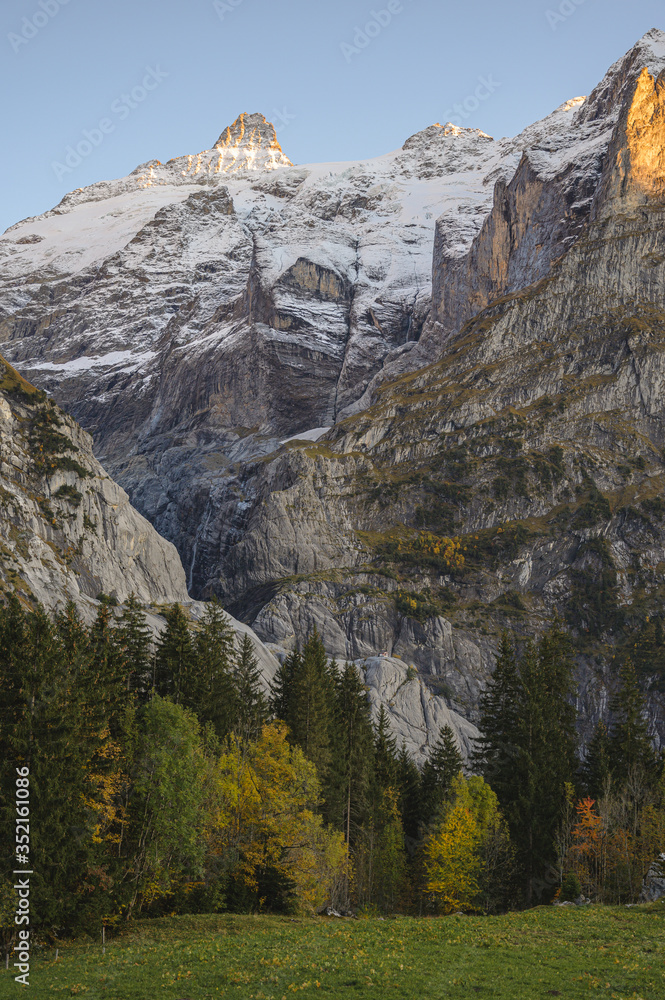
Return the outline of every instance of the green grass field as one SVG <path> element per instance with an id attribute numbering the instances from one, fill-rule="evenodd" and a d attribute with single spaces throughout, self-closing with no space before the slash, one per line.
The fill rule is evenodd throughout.
<path id="1" fill-rule="evenodd" d="M 281 1000 L 285 998 L 376 998 L 414 1000 L 485 997 L 495 1000 L 534 1000 L 551 996 L 663 1000 L 665 996 L 665 908 L 544 908 L 492 918 L 457 916 L 428 919 L 290 919 L 286 917 L 224 915 L 175 917 L 142 922 L 108 943 L 103 957 L 100 945 L 75 942 L 61 947 L 57 964 L 50 949 L 33 960 L 30 995 L 36 998 L 84 996 L 89 1000 L 204 1000 L 223 997 L 246 1000 Z M 0 973 L 0 998 L 16 997 L 24 989 L 2 965 Z"/>

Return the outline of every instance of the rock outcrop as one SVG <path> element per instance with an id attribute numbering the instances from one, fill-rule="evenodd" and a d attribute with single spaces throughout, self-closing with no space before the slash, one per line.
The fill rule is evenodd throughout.
<path id="1" fill-rule="evenodd" d="M 16 587 L 28 599 L 53 609 L 70 599 L 78 602 L 105 593 L 122 602 L 133 592 L 143 603 L 156 604 L 188 600 L 184 572 L 175 547 L 157 534 L 153 526 L 132 507 L 126 494 L 105 472 L 93 455 L 92 439 L 41 392 L 34 389 L 0 357 L 0 585 L 5 589 Z"/>
<path id="2" fill-rule="evenodd" d="M 650 867 L 644 878 L 642 887 L 639 898 L 639 902 L 644 903 L 655 902 L 665 897 L 665 854 L 661 854 L 659 857 Z"/>

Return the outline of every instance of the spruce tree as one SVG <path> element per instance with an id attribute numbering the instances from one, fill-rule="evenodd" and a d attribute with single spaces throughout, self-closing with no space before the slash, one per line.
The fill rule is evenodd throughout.
<path id="1" fill-rule="evenodd" d="M 86 654 L 85 672 L 81 677 L 82 689 L 93 705 L 100 730 L 108 726 L 112 736 L 118 736 L 124 723 L 124 712 L 132 697 L 127 687 L 127 676 L 132 671 L 109 607 L 105 602 L 99 606 L 96 618 L 89 631 L 89 639 Z"/>
<path id="2" fill-rule="evenodd" d="M 234 631 L 220 604 L 215 600 L 208 604 L 197 631 L 194 644 L 194 660 L 187 689 L 183 694 L 182 704 L 194 710 L 202 723 L 211 723 L 219 739 L 224 739 L 238 725 L 239 711 L 238 691 L 234 679 Z"/>
<path id="3" fill-rule="evenodd" d="M 414 849 L 418 836 L 421 811 L 421 774 L 413 758 L 409 753 L 403 742 L 397 760 L 398 802 L 398 806 L 402 819 L 403 829 L 407 844 L 410 849 Z"/>
<path id="4" fill-rule="evenodd" d="M 77 608 L 73 601 L 69 601 L 62 612 L 55 616 L 54 625 L 65 657 L 70 665 L 79 661 L 88 644 L 88 632 Z"/>
<path id="5" fill-rule="evenodd" d="M 618 786 L 625 786 L 630 779 L 639 778 L 648 784 L 655 777 L 656 765 L 656 757 L 652 742 L 648 734 L 648 726 L 645 714 L 645 703 L 639 688 L 633 662 L 628 658 L 620 668 L 618 689 L 610 701 L 610 708 L 614 721 L 610 738 L 610 753 L 612 764 L 612 777 Z"/>
<path id="6" fill-rule="evenodd" d="M 375 729 L 374 749 L 375 767 L 375 780 L 379 788 L 384 791 L 391 787 L 397 789 L 398 783 L 398 757 L 396 737 L 391 733 L 388 715 L 382 703 Z"/>
<path id="7" fill-rule="evenodd" d="M 483 737 L 478 742 L 476 761 L 483 776 L 497 795 L 516 847 L 523 880 L 525 899 L 529 905 L 544 889 L 556 856 L 555 839 L 566 797 L 566 785 L 573 781 L 576 767 L 575 711 L 572 703 L 574 667 L 568 637 L 556 622 L 536 646 L 528 642 L 517 663 L 507 636 L 503 638 L 497 668 L 481 705 L 480 727 Z"/>
<path id="8" fill-rule="evenodd" d="M 462 770 L 463 758 L 450 725 L 445 725 L 441 729 L 429 757 L 424 766 L 422 774 L 422 820 L 426 824 L 437 814 L 445 802 L 454 780 Z"/>
<path id="9" fill-rule="evenodd" d="M 487 688 L 481 697 L 479 729 L 481 734 L 476 742 L 473 758 L 473 765 L 482 775 L 498 796 L 500 801 L 508 801 L 514 791 L 515 769 L 517 751 L 516 738 L 522 692 L 514 649 L 508 633 L 504 631 L 501 637 L 499 653 L 493 674 Z"/>
<path id="10" fill-rule="evenodd" d="M 336 784 L 336 804 L 338 813 L 334 820 L 343 829 L 348 846 L 354 842 L 354 832 L 368 820 L 374 760 L 374 734 L 366 688 L 355 665 L 348 661 L 337 679 L 335 694 L 335 754 L 334 769 L 338 780 Z"/>
<path id="11" fill-rule="evenodd" d="M 292 740 L 316 766 L 322 785 L 327 782 L 331 758 L 331 727 L 333 704 L 333 693 L 325 650 L 316 628 L 308 638 L 302 654 L 296 661 L 285 721 L 290 728 Z"/>
<path id="12" fill-rule="evenodd" d="M 234 674 L 237 707 L 236 726 L 236 733 L 244 744 L 257 739 L 260 735 L 262 727 L 268 718 L 269 708 L 261 686 L 261 673 L 254 652 L 254 647 L 249 635 L 245 634 L 235 661 Z"/>
<path id="13" fill-rule="evenodd" d="M 595 728 L 586 750 L 586 755 L 581 768 L 581 776 L 586 791 L 589 796 L 597 800 L 607 792 L 611 779 L 611 757 L 610 736 L 605 724 L 601 719 Z"/>
<path id="14" fill-rule="evenodd" d="M 277 671 L 270 686 L 270 693 L 269 704 L 271 715 L 290 726 L 293 710 L 295 686 L 295 678 L 300 672 L 302 668 L 302 659 L 299 649 L 297 648 L 284 659 Z"/>
<path id="15" fill-rule="evenodd" d="M 195 650 L 188 619 L 180 605 L 176 603 L 165 613 L 166 626 L 157 643 L 155 661 L 155 692 L 163 698 L 169 698 L 176 703 L 180 703 L 188 694 L 195 671 Z"/>
<path id="16" fill-rule="evenodd" d="M 153 657 L 152 652 L 152 634 L 147 622 L 145 612 L 137 597 L 132 592 L 125 603 L 119 623 L 118 640 L 124 652 L 128 667 L 126 682 L 127 690 L 136 692 L 142 701 L 146 698 L 152 686 Z"/>
<path id="17" fill-rule="evenodd" d="M 520 783 L 511 831 L 520 855 L 525 879 L 525 893 L 528 904 L 539 897 L 556 858 L 555 841 L 566 799 L 566 786 L 574 781 L 576 758 L 575 710 L 573 706 L 574 684 L 574 666 L 568 637 L 557 623 L 542 637 L 537 649 L 528 644 L 520 664 L 520 676 L 523 688 L 523 695 L 518 730 L 520 752 L 517 773 Z"/>

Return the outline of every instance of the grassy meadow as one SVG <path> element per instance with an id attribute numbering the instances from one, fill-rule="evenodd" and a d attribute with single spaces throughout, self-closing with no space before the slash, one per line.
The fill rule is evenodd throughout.
<path id="1" fill-rule="evenodd" d="M 352 919 L 225 915 L 180 916 L 140 922 L 108 942 L 103 956 L 100 945 L 81 941 L 61 944 L 57 963 L 53 949 L 37 952 L 31 966 L 31 995 L 37 998 L 83 996 L 88 1000 L 218 1000 L 280 1000 L 292 998 L 380 998 L 386 1000 L 487 997 L 496 1000 L 534 1000 L 541 997 L 661 1000 L 665 995 L 665 907 L 612 908 L 599 906 L 582 909 L 545 907 L 496 917 L 386 918 Z M 0 998 L 16 997 L 22 989 L 1 964 Z"/>

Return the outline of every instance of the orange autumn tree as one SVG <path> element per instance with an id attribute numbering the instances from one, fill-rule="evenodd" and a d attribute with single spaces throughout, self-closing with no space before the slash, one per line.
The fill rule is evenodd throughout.
<path id="1" fill-rule="evenodd" d="M 577 817 L 571 832 L 571 844 L 568 854 L 571 869 L 578 877 L 586 895 L 602 896 L 606 879 L 608 839 L 606 826 L 602 818 L 595 809 L 595 799 L 585 798 L 577 803 L 576 809 Z"/>

